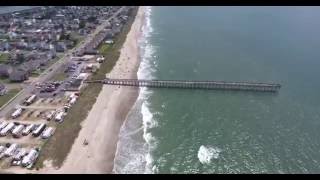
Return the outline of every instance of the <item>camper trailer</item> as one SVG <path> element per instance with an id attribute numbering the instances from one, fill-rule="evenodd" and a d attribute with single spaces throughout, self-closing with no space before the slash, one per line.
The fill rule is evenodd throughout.
<path id="1" fill-rule="evenodd" d="M 25 102 L 25 103 L 27 106 L 33 103 L 36 99 L 36 95 L 33 95 L 29 97 Z"/>
<path id="2" fill-rule="evenodd" d="M 23 109 L 21 108 L 16 109 L 12 114 L 11 117 L 14 119 L 18 117 L 22 114 Z"/>
<path id="3" fill-rule="evenodd" d="M 17 154 L 15 155 L 13 159 L 16 160 L 21 160 L 26 154 L 27 156 L 27 152 L 28 153 L 26 149 L 22 148 L 21 148 Z"/>
<path id="4" fill-rule="evenodd" d="M 12 133 L 13 137 L 18 138 L 22 136 L 22 132 L 25 126 L 21 124 L 17 126 L 12 130 Z"/>
<path id="5" fill-rule="evenodd" d="M 78 95 L 75 94 L 77 93 L 73 93 L 69 96 L 68 101 L 70 101 L 74 98 L 78 96 Z"/>
<path id="6" fill-rule="evenodd" d="M 42 139 L 46 139 L 53 135 L 54 131 L 54 130 L 52 127 L 48 127 L 48 128 L 44 130 L 41 136 Z"/>
<path id="7" fill-rule="evenodd" d="M 63 120 L 64 113 L 65 112 L 61 111 L 57 113 L 55 117 L 55 121 L 60 122 L 64 121 Z"/>
<path id="8" fill-rule="evenodd" d="M 1 130 L 7 126 L 8 124 L 8 122 L 4 121 L 3 120 L 0 124 L 0 130 Z"/>
<path id="9" fill-rule="evenodd" d="M 31 165 L 31 167 L 36 160 L 39 154 L 37 150 L 35 149 L 31 149 L 29 153 L 25 156 L 23 158 L 22 162 L 22 166 L 26 167 Z"/>
<path id="10" fill-rule="evenodd" d="M 0 154 L 5 151 L 6 147 L 5 149 L 5 146 L 0 146 Z"/>
<path id="11" fill-rule="evenodd" d="M 35 124 L 31 124 L 29 125 L 22 131 L 22 135 L 25 136 L 29 134 L 36 126 Z"/>
<path id="12" fill-rule="evenodd" d="M 70 100 L 69 104 L 72 105 L 76 102 L 77 98 L 78 97 L 74 97 Z"/>
<path id="13" fill-rule="evenodd" d="M 12 122 L 10 123 L 4 128 L 0 131 L 0 136 L 5 136 L 14 128 L 15 124 Z"/>
<path id="14" fill-rule="evenodd" d="M 41 124 L 34 130 L 32 134 L 34 137 L 38 137 L 42 132 L 45 128 L 47 126 L 45 125 L 47 124 L 43 123 Z"/>
<path id="15" fill-rule="evenodd" d="M 18 148 L 18 144 L 11 144 L 9 148 L 5 150 L 4 155 L 7 157 L 13 156 L 17 150 Z"/>
<path id="16" fill-rule="evenodd" d="M 54 116 L 55 112 L 54 110 L 53 110 L 49 112 L 46 117 L 46 120 L 50 121 Z"/>

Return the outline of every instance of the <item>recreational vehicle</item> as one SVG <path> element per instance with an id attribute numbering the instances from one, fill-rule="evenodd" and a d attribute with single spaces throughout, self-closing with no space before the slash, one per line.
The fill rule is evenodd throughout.
<path id="1" fill-rule="evenodd" d="M 47 126 L 45 125 L 47 124 L 43 123 L 41 124 L 34 130 L 32 134 L 34 137 L 38 137 L 42 132 L 45 128 Z"/>
<path id="2" fill-rule="evenodd" d="M 11 144 L 9 148 L 5 150 L 4 154 L 6 157 L 10 157 L 10 156 L 14 155 L 18 148 L 18 144 Z"/>
<path id="3" fill-rule="evenodd" d="M 25 155 L 22 161 L 22 166 L 24 166 L 24 167 L 32 165 L 36 160 L 39 154 L 37 150 L 34 149 L 30 150 L 30 151 L 26 156 Z"/>
<path id="4" fill-rule="evenodd" d="M 5 146 L 0 146 L 0 154 L 5 151 L 6 147 L 5 149 Z"/>
<path id="5" fill-rule="evenodd" d="M 29 134 L 36 126 L 35 124 L 31 124 L 29 125 L 22 131 L 22 135 L 25 136 Z"/>
<path id="6" fill-rule="evenodd" d="M 4 128 L 0 131 L 0 136 L 5 136 L 14 128 L 15 124 L 12 122 L 10 123 Z"/>
<path id="7" fill-rule="evenodd" d="M 25 102 L 26 105 L 30 105 L 31 104 L 35 101 L 36 97 L 36 95 L 33 95 L 29 97 Z"/>
<path id="8" fill-rule="evenodd" d="M 1 130 L 7 126 L 8 124 L 8 122 L 4 121 L 0 123 L 0 130 Z"/>
<path id="9" fill-rule="evenodd" d="M 54 130 L 52 127 L 48 127 L 48 128 L 44 130 L 41 136 L 42 139 L 46 139 L 53 135 L 54 131 Z"/>
<path id="10" fill-rule="evenodd" d="M 78 97 L 74 97 L 70 100 L 69 104 L 72 105 L 76 102 L 77 98 Z"/>
<path id="11" fill-rule="evenodd" d="M 26 154 L 27 156 L 27 150 L 23 148 L 22 147 L 16 155 L 15 155 L 13 159 L 16 160 L 21 160 Z"/>
<path id="12" fill-rule="evenodd" d="M 54 110 L 52 111 L 51 111 L 47 114 L 46 119 L 46 120 L 50 121 L 54 116 L 55 112 Z"/>
<path id="13" fill-rule="evenodd" d="M 63 120 L 64 113 L 65 112 L 61 111 L 57 113 L 55 117 L 55 121 L 60 122 L 64 121 Z"/>
<path id="14" fill-rule="evenodd" d="M 14 119 L 20 116 L 22 112 L 23 109 L 21 108 L 16 109 L 12 114 L 11 117 Z"/>
<path id="15" fill-rule="evenodd" d="M 18 138 L 22 136 L 22 132 L 25 126 L 21 124 L 17 126 L 12 130 L 12 133 L 13 137 Z"/>

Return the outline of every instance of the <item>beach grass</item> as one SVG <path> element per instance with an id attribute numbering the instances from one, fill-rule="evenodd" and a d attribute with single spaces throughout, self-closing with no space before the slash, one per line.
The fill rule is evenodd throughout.
<path id="1" fill-rule="evenodd" d="M 65 159 L 81 129 L 81 123 L 87 116 L 92 107 L 96 101 L 99 94 L 102 89 L 103 84 L 91 84 L 82 89 L 81 94 L 77 102 L 70 108 L 68 113 L 66 117 L 64 118 L 64 122 L 57 127 L 54 135 L 46 142 L 42 148 L 38 162 L 35 164 L 34 168 L 38 169 L 43 167 L 43 162 L 48 159 L 52 161 L 54 167 L 60 167 Z M 115 65 L 120 55 L 120 51 L 137 13 L 138 7 L 131 11 L 132 14 L 127 22 L 124 26 L 123 30 L 115 37 L 114 41 L 115 43 L 106 48 L 106 46 L 102 45 L 98 48 L 103 56 L 107 59 L 101 65 L 100 69 L 89 78 L 92 79 L 105 79 L 105 74 L 110 72 Z"/>

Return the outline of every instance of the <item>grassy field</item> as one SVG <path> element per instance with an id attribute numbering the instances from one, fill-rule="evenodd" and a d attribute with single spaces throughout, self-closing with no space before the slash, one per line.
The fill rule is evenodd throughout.
<path id="1" fill-rule="evenodd" d="M 67 78 L 67 74 L 63 72 L 58 72 L 60 73 L 56 73 L 52 78 L 52 81 L 62 81 Z"/>
<path id="2" fill-rule="evenodd" d="M 0 107 L 1 107 L 6 103 L 12 98 L 19 92 L 20 92 L 21 89 L 12 89 L 11 91 L 10 89 L 6 95 L 0 96 Z"/>
<path id="3" fill-rule="evenodd" d="M 49 159 L 53 160 L 53 166 L 60 167 L 65 159 L 73 144 L 75 139 L 78 135 L 81 128 L 80 123 L 86 118 L 102 88 L 102 84 L 90 84 L 90 86 L 84 87 L 78 100 L 69 111 L 63 122 L 56 130 L 54 136 L 49 139 L 45 144 L 42 149 L 39 159 L 35 166 L 36 169 L 43 167 L 44 160 Z M 128 33 L 133 22 L 134 18 L 137 12 L 137 7 L 132 13 L 134 16 L 130 16 L 129 21 L 124 27 L 122 32 L 114 39 L 115 43 L 111 46 L 107 48 L 102 44 L 99 49 L 101 53 L 106 57 L 106 61 L 102 63 L 100 69 L 95 74 L 91 76 L 91 79 L 101 79 L 105 78 L 105 74 L 110 72 L 116 63 L 118 59 L 120 54 L 120 50 L 126 38 L 127 33 Z"/>
<path id="4" fill-rule="evenodd" d="M 111 48 L 112 45 L 104 43 L 101 45 L 100 46 L 99 51 L 102 55 L 105 51 L 106 53 L 108 49 Z"/>
<path id="5" fill-rule="evenodd" d="M 0 63 L 6 63 L 7 62 L 9 58 L 9 54 L 7 53 L 1 53 L 0 56 Z"/>

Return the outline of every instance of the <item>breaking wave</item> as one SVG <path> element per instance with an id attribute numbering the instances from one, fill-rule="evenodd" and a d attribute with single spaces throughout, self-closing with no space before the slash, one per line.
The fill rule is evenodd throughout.
<path id="1" fill-rule="evenodd" d="M 201 145 L 198 151 L 198 157 L 199 161 L 203 164 L 210 164 L 212 159 L 212 158 L 217 159 L 219 157 L 219 153 L 222 151 L 218 148 L 210 147 L 211 146 L 207 147 L 202 145 L 202 147 Z"/>
<path id="2" fill-rule="evenodd" d="M 157 126 L 157 122 L 153 120 L 153 115 L 149 107 L 148 98 L 152 95 L 152 91 L 144 87 L 141 86 L 139 95 L 135 104 L 128 116 L 128 118 L 120 130 L 118 146 L 114 166 L 113 172 L 118 173 L 154 173 L 154 167 L 152 167 L 153 158 L 150 152 L 156 147 L 156 140 L 148 130 Z M 141 60 L 137 74 L 138 79 L 151 79 L 155 70 L 156 64 L 154 59 L 155 49 L 150 42 L 150 37 L 153 30 L 150 19 L 151 11 L 151 7 L 145 7 L 145 18 L 144 23 L 141 29 L 142 33 L 141 37 L 138 40 Z"/>

